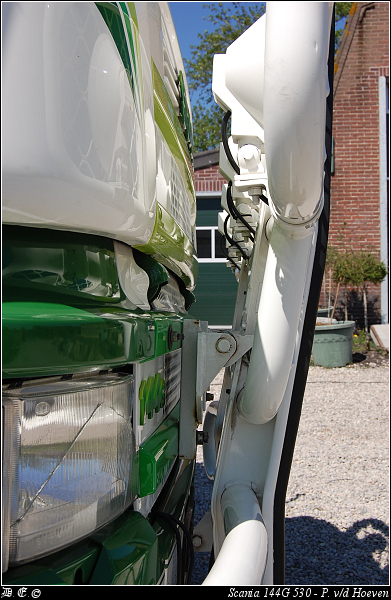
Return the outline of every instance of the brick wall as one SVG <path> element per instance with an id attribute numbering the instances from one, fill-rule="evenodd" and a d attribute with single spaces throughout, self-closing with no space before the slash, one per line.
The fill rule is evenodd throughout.
<path id="1" fill-rule="evenodd" d="M 214 165 L 199 169 L 195 168 L 195 186 L 196 192 L 221 192 L 222 186 L 226 181 L 220 174 L 218 170 L 218 165 Z"/>
<path id="2" fill-rule="evenodd" d="M 380 206 L 379 139 L 379 76 L 389 74 L 388 31 L 389 4 L 380 2 L 374 3 L 355 3 L 364 6 L 353 15 L 358 20 L 352 41 L 348 38 L 341 56 L 337 55 L 334 94 L 333 134 L 334 142 L 334 172 L 331 185 L 331 209 L 329 241 L 336 246 L 340 245 L 339 234 L 341 228 L 346 220 L 345 239 L 351 239 L 354 244 L 372 244 L 380 250 Z"/>
<path id="3" fill-rule="evenodd" d="M 335 62 L 333 133 L 334 143 L 334 172 L 331 183 L 331 205 L 329 243 L 338 248 L 342 248 L 344 244 L 359 248 L 372 249 L 380 254 L 380 182 L 379 159 L 379 76 L 389 76 L 389 4 L 385 2 L 354 3 Z M 380 286 L 370 286 L 371 302 L 371 321 L 379 321 L 379 300 Z M 358 307 L 352 307 L 352 318 L 361 321 L 361 315 Z"/>
<path id="4" fill-rule="evenodd" d="M 350 244 L 355 248 L 370 248 L 380 252 L 380 182 L 379 159 L 379 76 L 389 76 L 389 2 L 360 2 L 354 4 L 345 29 L 335 63 L 333 136 L 334 140 L 334 171 L 331 184 L 331 206 L 329 243 L 340 249 L 345 244 Z M 198 155 L 199 159 L 195 161 L 195 183 L 197 192 L 220 191 L 224 180 L 218 172 L 217 151 L 207 151 Z M 380 322 L 380 286 L 370 286 L 370 322 Z M 348 315 L 362 326 L 362 305 L 359 298 L 352 292 Z M 326 304 L 325 294 L 322 290 L 320 302 Z M 343 318 L 341 311 L 336 316 Z"/>

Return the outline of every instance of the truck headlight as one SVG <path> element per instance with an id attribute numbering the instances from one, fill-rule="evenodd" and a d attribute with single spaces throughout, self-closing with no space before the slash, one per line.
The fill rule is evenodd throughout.
<path id="1" fill-rule="evenodd" d="M 28 383 L 23 386 L 3 388 L 3 570 L 14 564 L 52 552 L 89 534 L 120 514 L 132 502 L 131 480 L 132 462 L 135 451 L 132 427 L 133 375 L 107 374 L 64 380 L 44 380 Z"/>

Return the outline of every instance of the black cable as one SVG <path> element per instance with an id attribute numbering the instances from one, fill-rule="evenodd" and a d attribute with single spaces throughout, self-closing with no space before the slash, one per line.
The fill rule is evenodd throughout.
<path id="1" fill-rule="evenodd" d="M 223 234 L 220 238 L 219 245 L 220 243 L 220 248 L 225 257 L 240 271 L 240 267 L 229 255 L 226 249 L 223 245 L 224 240 L 226 239 L 224 235 Z"/>
<path id="2" fill-rule="evenodd" d="M 227 230 L 227 222 L 230 217 L 228 214 L 226 220 L 225 218 L 224 227 L 224 231 L 225 237 L 226 237 L 229 244 L 238 248 L 245 260 L 248 260 L 248 256 L 246 254 L 237 242 L 230 237 Z"/>
<path id="3" fill-rule="evenodd" d="M 224 116 L 222 121 L 221 134 L 224 149 L 227 157 L 236 174 L 240 174 L 240 169 L 233 157 L 228 144 L 227 127 L 228 121 L 231 115 L 231 111 L 227 111 Z M 245 220 L 241 214 L 236 208 L 233 202 L 232 198 L 232 194 L 230 190 L 232 186 L 232 181 L 230 181 L 228 186 L 227 199 L 229 208 L 232 215 L 235 219 L 239 219 L 255 236 L 255 231 Z"/>
<path id="4" fill-rule="evenodd" d="M 227 201 L 228 207 L 233 217 L 237 220 L 239 219 L 255 237 L 256 232 L 255 231 L 244 218 L 244 217 L 238 210 L 235 205 L 233 201 L 231 189 L 232 187 L 232 181 L 228 182 L 227 195 Z M 254 242 L 254 238 L 252 236 L 250 240 Z"/>
<path id="5" fill-rule="evenodd" d="M 222 119 L 221 132 L 222 141 L 223 145 L 227 158 L 235 172 L 240 175 L 240 169 L 233 157 L 230 150 L 228 143 L 227 128 L 228 121 L 231 116 L 231 111 L 227 111 Z"/>
<path id="6" fill-rule="evenodd" d="M 260 199 L 267 205 L 269 205 L 269 202 L 267 197 L 263 194 L 261 194 Z"/>
<path id="7" fill-rule="evenodd" d="M 194 550 L 193 541 L 191 536 L 189 532 L 181 521 L 172 515 L 169 515 L 172 520 L 181 528 L 187 540 L 189 546 L 190 552 L 190 556 L 188 568 L 188 573 L 185 584 L 190 585 L 193 570 L 194 566 Z"/>
<path id="8" fill-rule="evenodd" d="M 177 551 L 177 585 L 182 585 L 182 559 L 181 544 L 181 540 L 179 531 L 175 525 L 175 524 L 170 518 L 171 515 L 161 512 L 153 512 L 154 515 L 163 519 L 168 523 L 174 532 L 176 537 Z"/>
<path id="9" fill-rule="evenodd" d="M 240 169 L 238 165 L 235 161 L 233 157 L 228 144 L 227 127 L 228 121 L 231 116 L 231 111 L 227 111 L 224 116 L 222 122 L 221 131 L 221 135 L 224 149 L 227 157 L 236 174 L 240 174 Z M 232 215 L 236 220 L 239 219 L 254 236 L 256 232 L 247 222 L 241 214 L 236 208 L 233 202 L 231 190 L 232 184 L 231 180 L 228 185 L 227 196 L 227 200 L 229 209 Z M 262 194 L 261 199 L 268 204 L 267 198 Z M 251 240 L 254 242 L 254 239 Z"/>
<path id="10" fill-rule="evenodd" d="M 188 568 L 188 573 L 186 579 L 186 584 L 190 585 L 194 564 L 194 550 L 192 538 L 183 523 L 177 518 L 170 514 L 159 511 L 154 511 L 152 515 L 165 519 L 175 532 L 177 543 L 177 584 L 180 585 L 185 584 L 182 566 L 181 553 L 182 553 L 181 544 L 180 533 L 176 526 L 177 525 L 181 528 L 187 540 L 190 551 L 190 558 Z"/>

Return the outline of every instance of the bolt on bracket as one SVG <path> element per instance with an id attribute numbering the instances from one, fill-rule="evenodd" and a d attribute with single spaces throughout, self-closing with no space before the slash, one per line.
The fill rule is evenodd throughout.
<path id="1" fill-rule="evenodd" d="M 197 363 L 196 396 L 198 401 L 202 400 L 203 396 L 209 388 L 210 384 L 220 371 L 222 369 L 233 364 L 243 356 L 252 346 L 253 340 L 253 336 L 239 334 L 232 332 L 205 332 L 203 331 L 198 333 L 197 346 Z"/>

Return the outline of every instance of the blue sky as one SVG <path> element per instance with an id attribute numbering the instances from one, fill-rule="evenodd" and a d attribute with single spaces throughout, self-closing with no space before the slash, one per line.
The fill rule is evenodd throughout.
<path id="1" fill-rule="evenodd" d="M 209 14 L 209 10 L 203 6 L 207 1 L 199 2 L 169 2 L 169 6 L 171 11 L 179 42 L 183 58 L 190 59 L 191 55 L 190 45 L 196 45 L 198 42 L 197 34 L 203 32 L 206 28 L 209 32 L 212 27 L 211 23 L 203 18 Z M 223 5 L 233 4 L 231 2 L 223 2 Z M 256 4 L 255 2 L 247 4 Z M 209 3 L 212 4 L 219 4 L 217 3 Z"/>
<path id="2" fill-rule="evenodd" d="M 190 57 L 190 45 L 194 45 L 197 44 L 197 33 L 204 31 L 207 27 L 207 23 L 203 20 L 203 16 L 207 14 L 207 9 L 202 8 L 204 2 L 169 2 L 169 5 L 173 19 L 183 57 L 189 59 Z"/>
<path id="3" fill-rule="evenodd" d="M 208 2 L 200 2 L 169 2 L 169 5 L 173 19 L 183 57 L 190 60 L 191 54 L 190 45 L 196 45 L 198 42 L 197 34 L 206 30 L 211 31 L 213 26 L 210 22 L 204 19 L 210 12 L 210 11 L 202 6 Z M 223 2 L 223 5 L 233 4 L 231 2 Z M 212 4 L 219 4 L 217 3 L 209 3 Z"/>
<path id="4" fill-rule="evenodd" d="M 183 58 L 189 60 L 191 57 L 191 45 L 196 46 L 199 42 L 197 33 L 202 33 L 206 30 L 213 31 L 213 25 L 205 19 L 210 13 L 209 8 L 202 8 L 206 4 L 218 4 L 218 2 L 208 2 L 205 0 L 200 2 L 169 2 L 169 5 L 174 23 L 181 51 Z M 199 96 L 194 90 L 191 94 L 191 103 L 195 102 Z M 223 6 L 227 6 L 232 4 L 232 2 L 222 2 Z M 257 2 L 249 2 L 248 4 L 261 4 Z"/>

